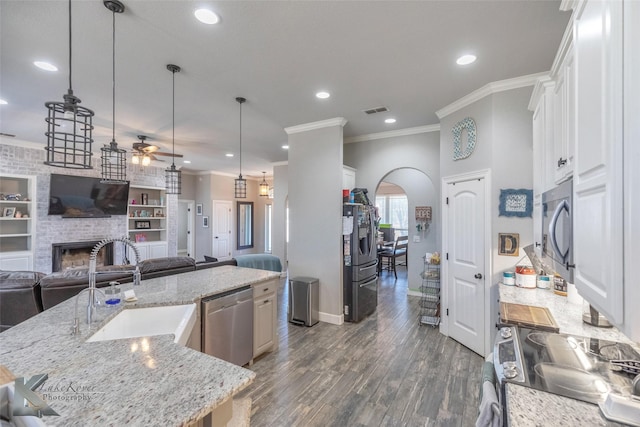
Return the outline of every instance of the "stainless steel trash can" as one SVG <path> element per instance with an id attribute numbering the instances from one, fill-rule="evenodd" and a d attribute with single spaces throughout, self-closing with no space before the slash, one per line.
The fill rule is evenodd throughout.
<path id="1" fill-rule="evenodd" d="M 307 277 L 296 277 L 289 280 L 289 295 L 288 318 L 289 322 L 299 325 L 312 326 L 319 322 L 319 279 Z"/>

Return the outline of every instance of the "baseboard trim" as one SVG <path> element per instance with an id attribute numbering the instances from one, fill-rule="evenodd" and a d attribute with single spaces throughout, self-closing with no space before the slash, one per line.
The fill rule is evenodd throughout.
<path id="1" fill-rule="evenodd" d="M 323 322 L 338 325 L 342 325 L 344 322 L 344 316 L 343 314 L 339 315 L 331 314 L 329 313 L 319 312 L 319 320 Z"/>

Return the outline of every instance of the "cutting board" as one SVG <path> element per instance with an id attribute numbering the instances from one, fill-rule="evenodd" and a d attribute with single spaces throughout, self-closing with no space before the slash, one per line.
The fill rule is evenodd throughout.
<path id="1" fill-rule="evenodd" d="M 559 327 L 549 310 L 547 308 L 511 303 L 506 303 L 502 302 L 500 311 L 501 313 L 500 318 L 502 323 L 553 332 L 559 332 Z"/>
<path id="2" fill-rule="evenodd" d="M 9 383 L 13 382 L 15 380 L 15 376 L 3 365 L 0 365 L 0 386 Z"/>

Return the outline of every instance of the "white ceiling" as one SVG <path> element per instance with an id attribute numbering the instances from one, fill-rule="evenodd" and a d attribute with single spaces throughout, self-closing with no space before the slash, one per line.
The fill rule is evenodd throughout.
<path id="1" fill-rule="evenodd" d="M 348 137 L 439 123 L 435 111 L 490 82 L 549 70 L 570 14 L 559 10 L 559 1 L 180 1 L 123 0 L 127 11 L 116 16 L 116 139 L 121 147 L 130 149 L 138 134 L 148 135 L 149 142 L 171 152 L 171 73 L 165 67 L 170 62 L 183 68 L 176 76 L 175 150 L 193 162 L 189 165 L 175 164 L 185 170 L 209 170 L 238 175 L 239 107 L 234 98 L 243 95 L 243 176 L 261 176 L 261 170 L 271 173 L 272 163 L 287 160 L 287 152 L 280 147 L 287 142 L 286 127 L 337 117 L 347 118 L 344 134 Z M 61 0 L 0 0 L 0 97 L 10 104 L 0 106 L 0 131 L 45 146 L 45 101 L 61 101 L 68 88 L 68 2 Z M 84 106 L 95 111 L 94 151 L 112 139 L 112 15 L 99 0 L 73 0 L 73 90 Z M 195 21 L 193 10 L 207 4 L 222 18 L 220 23 L 211 27 Z M 456 65 L 455 59 L 463 53 L 477 54 L 477 63 L 463 67 Z M 37 59 L 57 64 L 59 72 L 44 72 L 31 64 Z M 386 105 L 391 112 L 366 115 L 362 110 Z M 333 95 L 324 101 L 314 98 L 317 90 L 327 90 Z M 388 126 L 382 119 L 393 116 L 398 122 Z M 229 152 L 237 154 L 233 159 L 224 156 Z"/>

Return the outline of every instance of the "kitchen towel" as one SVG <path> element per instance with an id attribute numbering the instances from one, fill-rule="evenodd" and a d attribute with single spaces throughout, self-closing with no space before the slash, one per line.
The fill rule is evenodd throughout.
<path id="1" fill-rule="evenodd" d="M 494 384 L 490 381 L 484 381 L 482 385 L 482 398 L 479 409 L 479 414 L 475 426 L 478 427 L 500 427 L 500 417 L 501 409 L 498 400 Z"/>

